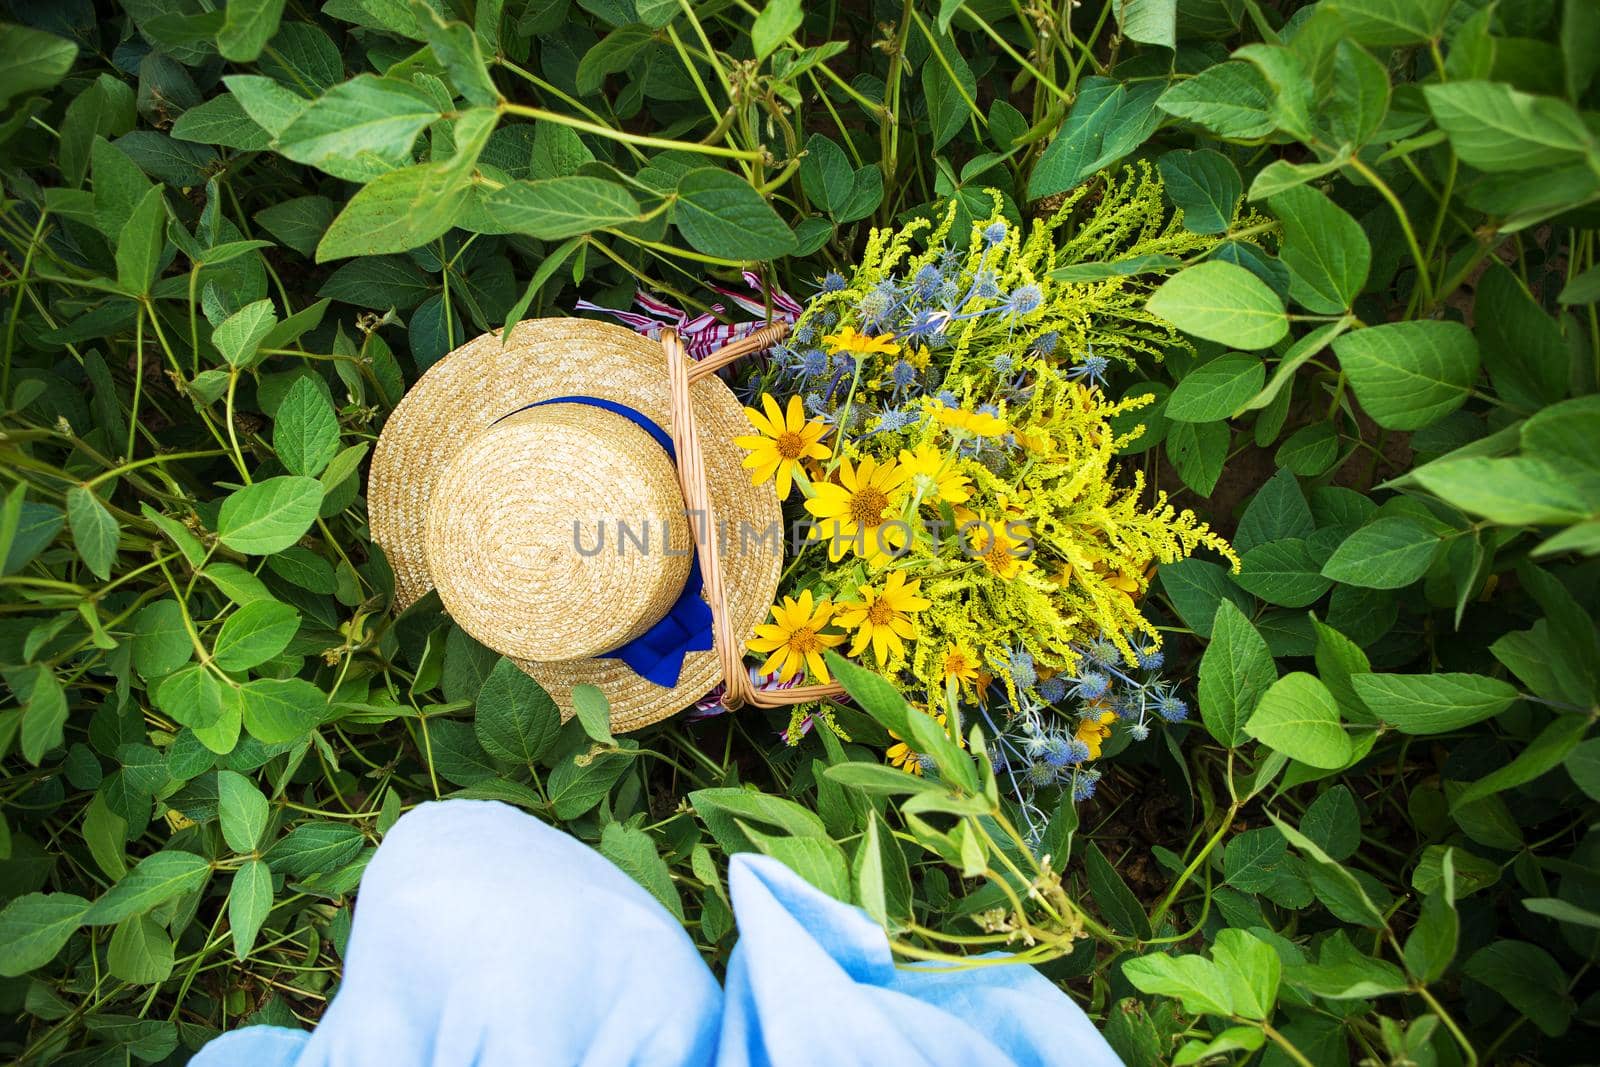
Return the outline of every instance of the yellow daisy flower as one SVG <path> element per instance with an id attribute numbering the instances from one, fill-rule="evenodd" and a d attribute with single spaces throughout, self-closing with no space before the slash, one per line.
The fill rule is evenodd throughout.
<path id="1" fill-rule="evenodd" d="M 951 408 L 936 400 L 931 403 L 931 411 L 937 421 L 945 428 L 979 436 L 990 437 L 1002 435 L 1010 428 L 1004 420 L 994 415 L 958 408 Z"/>
<path id="2" fill-rule="evenodd" d="M 840 561 L 851 547 L 871 564 L 881 563 L 889 549 L 897 550 L 904 545 L 908 532 L 904 523 L 886 524 L 893 501 L 903 487 L 908 475 L 891 460 L 881 465 L 871 457 L 864 457 L 857 467 L 847 457 L 841 460 L 838 482 L 818 482 L 813 485 L 813 496 L 804 506 L 819 522 L 812 532 L 813 538 L 830 538 L 829 553 L 831 561 Z"/>
<path id="3" fill-rule="evenodd" d="M 806 419 L 800 395 L 790 396 L 786 413 L 769 394 L 763 394 L 761 400 L 766 415 L 747 407 L 743 410 L 759 434 L 734 438 L 735 443 L 750 453 L 743 462 L 744 467 L 753 469 L 752 484 L 761 484 L 775 477 L 779 499 L 786 500 L 790 492 L 793 479 L 805 459 L 827 459 L 832 450 L 820 441 L 828 429 L 822 422 Z"/>
<path id="4" fill-rule="evenodd" d="M 748 650 L 771 654 L 760 670 L 763 675 L 781 669 L 779 682 L 788 682 L 803 667 L 808 668 L 814 677 L 825 684 L 830 678 L 822 652 L 843 642 L 846 635 L 820 632 L 830 623 L 835 609 L 830 599 L 814 603 L 811 591 L 806 589 L 796 598 L 785 596 L 782 604 L 772 605 L 771 612 L 773 622 L 755 626 L 757 636 L 746 643 Z"/>
<path id="5" fill-rule="evenodd" d="M 885 755 L 890 764 L 916 776 L 922 776 L 924 772 L 920 753 L 913 749 L 893 731 L 889 731 L 890 735 L 897 742 L 885 750 Z M 935 721 L 942 727 L 946 726 L 946 715 L 941 713 L 935 716 Z M 912 712 L 917 715 L 923 712 Z"/>
<path id="6" fill-rule="evenodd" d="M 1021 570 L 1031 567 L 1030 550 L 1026 540 L 1014 537 L 1007 529 L 1005 522 L 986 522 L 969 530 L 969 541 L 973 555 L 980 560 L 997 576 L 1006 580 L 1014 578 Z"/>
<path id="7" fill-rule="evenodd" d="M 836 620 L 839 625 L 856 631 L 850 651 L 851 657 L 859 656 L 870 645 L 880 668 L 888 661 L 891 653 L 898 657 L 904 653 L 903 639 L 912 639 L 916 633 L 916 625 L 910 616 L 931 606 L 931 602 L 919 596 L 920 580 L 906 581 L 903 571 L 891 571 L 880 591 L 869 584 L 858 587 L 864 599 L 858 603 L 843 604 L 838 607 Z"/>
<path id="8" fill-rule="evenodd" d="M 854 356 L 859 357 L 875 353 L 890 355 L 899 354 L 901 346 L 893 342 L 893 334 L 871 335 L 858 332 L 852 327 L 845 326 L 837 333 L 823 336 L 823 342 L 830 354 L 849 353 Z"/>
<path id="9" fill-rule="evenodd" d="M 935 503 L 942 501 L 954 504 L 965 503 L 970 497 L 970 483 L 957 467 L 955 458 L 928 444 L 922 444 L 915 451 L 901 450 L 899 454 L 900 467 L 908 473 L 910 484 L 922 491 L 924 501 Z"/>
<path id="10" fill-rule="evenodd" d="M 1091 759 L 1100 759 L 1103 744 L 1111 735 L 1111 726 L 1117 719 L 1115 712 L 1104 708 L 1103 704 L 1092 701 L 1089 714 L 1081 720 L 1074 734 L 1075 738 L 1086 745 Z"/>
<path id="11" fill-rule="evenodd" d="M 958 641 L 949 643 L 940 665 L 941 676 L 947 683 L 953 680 L 963 686 L 969 685 L 977 679 L 980 661 L 970 648 Z"/>

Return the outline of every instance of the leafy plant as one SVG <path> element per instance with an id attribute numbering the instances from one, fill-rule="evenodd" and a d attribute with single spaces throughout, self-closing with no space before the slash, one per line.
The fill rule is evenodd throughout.
<path id="1" fill-rule="evenodd" d="M 728 852 L 759 848 L 880 919 L 906 958 L 966 957 L 973 947 L 1012 949 L 1082 998 L 1128 1063 L 1576 1063 L 1595 1020 L 1600 677 L 1600 408 L 1600 154 L 1595 135 L 1600 18 L 1586 1 L 1383 0 L 845 4 L 559 0 L 89 5 L 12 3 L 0 32 L 0 589 L 0 999 L 3 1054 L 22 1063 L 180 1062 L 213 1033 L 253 1021 L 310 1026 L 335 990 L 359 873 L 382 835 L 408 806 L 449 794 L 515 803 L 594 844 L 663 901 L 716 963 L 735 940 L 723 876 Z M 854 703 L 789 747 L 761 712 L 686 721 L 615 739 L 598 693 L 577 694 L 569 723 L 530 680 L 452 626 L 431 599 L 395 616 L 389 569 L 366 535 L 362 462 L 409 381 L 466 338 L 587 301 L 621 309 L 641 288 L 716 318 L 719 285 L 752 268 L 768 291 L 800 292 L 860 259 L 868 231 L 955 212 L 962 233 L 994 207 L 1015 227 L 1096 191 L 1125 162 L 1159 174 L 1175 247 L 1080 256 L 1051 277 L 1141 295 L 1157 353 L 1107 373 L 1117 435 L 1145 426 L 1118 460 L 1230 538 L 1241 571 L 1196 558 L 1161 566 L 1140 610 L 1163 628 L 1169 675 L 1191 686 L 1199 716 L 1136 748 L 1113 726 L 1094 800 L 1060 799 L 1032 840 L 994 770 L 998 742 L 980 722 L 912 716 L 892 684 L 837 662 Z M 881 764 L 892 731 L 931 765 L 920 778 Z"/>

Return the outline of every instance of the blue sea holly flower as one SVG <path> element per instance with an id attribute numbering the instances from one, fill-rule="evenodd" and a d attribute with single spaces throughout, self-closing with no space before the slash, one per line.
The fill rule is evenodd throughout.
<path id="1" fill-rule="evenodd" d="M 913 277 L 912 286 L 915 293 L 923 299 L 928 299 L 934 295 L 945 278 L 938 267 L 930 263 L 922 266 Z"/>
<path id="2" fill-rule="evenodd" d="M 993 299 L 999 295 L 999 287 L 997 279 L 993 271 L 980 271 L 975 277 L 973 285 L 973 296 L 983 299 Z"/>
<path id="3" fill-rule="evenodd" d="M 1127 729 L 1130 735 L 1135 741 L 1142 742 L 1148 739 L 1150 731 L 1148 725 L 1143 719 L 1129 721 Z"/>
<path id="4" fill-rule="evenodd" d="M 815 338 L 815 325 L 808 321 L 797 326 L 794 330 L 791 337 L 792 342 L 802 346 L 811 344 Z"/>
<path id="5" fill-rule="evenodd" d="M 892 314 L 894 306 L 894 296 L 880 285 L 863 296 L 857 305 L 857 312 L 869 332 L 876 332 L 877 327 Z"/>
<path id="6" fill-rule="evenodd" d="M 1026 775 L 1030 783 L 1036 786 L 1048 786 L 1055 781 L 1057 774 L 1056 768 L 1048 762 L 1042 760 L 1030 764 L 1027 769 Z"/>
<path id="7" fill-rule="evenodd" d="M 1067 690 L 1067 683 L 1059 676 L 1054 676 L 1039 682 L 1037 689 L 1040 699 L 1046 703 L 1055 704 L 1066 698 Z"/>
<path id="8" fill-rule="evenodd" d="M 1076 689 L 1077 694 L 1087 699 L 1099 699 L 1105 695 L 1110 685 L 1110 680 L 1106 675 L 1097 671 L 1086 671 L 1079 677 Z"/>
<path id="9" fill-rule="evenodd" d="M 985 243 L 992 246 L 998 244 L 1005 239 L 1007 231 L 1007 224 L 1003 221 L 995 221 L 984 228 L 982 235 Z"/>
<path id="10" fill-rule="evenodd" d="M 938 261 L 939 271 L 947 275 L 959 267 L 964 257 L 962 252 L 950 246 L 942 248 Z"/>
<path id="11" fill-rule="evenodd" d="M 1044 356 L 1051 355 L 1059 345 L 1060 337 L 1057 331 L 1049 331 L 1034 339 L 1032 347 L 1033 351 L 1039 355 Z"/>
<path id="12" fill-rule="evenodd" d="M 1101 386 L 1104 382 L 1104 377 L 1109 367 L 1109 360 L 1105 357 L 1092 352 L 1080 363 L 1067 372 L 1067 378 L 1084 381 L 1093 386 Z"/>
<path id="13" fill-rule="evenodd" d="M 1008 658 L 1007 667 L 1014 684 L 1020 689 L 1030 689 L 1038 682 L 1033 656 L 1025 650 L 1020 649 L 1013 652 Z"/>
<path id="14" fill-rule="evenodd" d="M 1015 317 L 1023 317 L 1032 313 L 1038 309 L 1042 303 L 1042 291 L 1038 285 L 1030 283 L 1019 287 L 1012 292 L 1008 302 L 1008 312 Z"/>
<path id="15" fill-rule="evenodd" d="M 886 408 L 879 413 L 877 431 L 882 432 L 897 432 L 915 424 L 919 421 L 920 415 L 916 412 L 901 408 Z"/>
<path id="16" fill-rule="evenodd" d="M 905 388 L 914 383 L 917 377 L 916 368 L 906 361 L 902 359 L 897 361 L 891 369 L 890 378 L 896 387 Z"/>
<path id="17" fill-rule="evenodd" d="M 932 344 L 937 342 L 949 320 L 948 313 L 924 307 L 913 313 L 908 323 L 901 332 L 905 340 L 916 343 Z"/>
<path id="18" fill-rule="evenodd" d="M 1086 645 L 1083 653 L 1084 657 L 1093 663 L 1102 666 L 1108 666 L 1118 661 L 1120 654 L 1115 644 L 1105 637 L 1096 637 Z"/>
<path id="19" fill-rule="evenodd" d="M 918 765 L 925 775 L 933 774 L 937 773 L 937 765 L 934 759 L 930 755 L 924 754 L 918 754 L 917 759 Z"/>
<path id="20" fill-rule="evenodd" d="M 1187 719 L 1189 711 L 1186 703 L 1175 695 L 1171 693 L 1165 693 L 1158 697 L 1155 703 L 1155 708 L 1158 714 L 1168 722 L 1175 723 L 1183 721 Z"/>
<path id="21" fill-rule="evenodd" d="M 1075 802 L 1083 802 L 1092 798 L 1095 792 L 1097 784 L 1100 778 L 1100 772 L 1093 769 L 1080 767 L 1073 773 L 1072 788 L 1072 797 Z"/>
<path id="22" fill-rule="evenodd" d="M 1135 649 L 1137 659 L 1139 667 L 1144 670 L 1157 670 L 1164 664 L 1164 653 L 1158 646 L 1141 642 Z"/>
<path id="23" fill-rule="evenodd" d="M 952 279 L 946 279 L 939 286 L 937 292 L 937 299 L 940 304 L 949 309 L 953 309 L 961 297 L 961 289 L 958 282 Z"/>
<path id="24" fill-rule="evenodd" d="M 821 292 L 826 293 L 833 293 L 843 291 L 847 285 L 845 278 L 839 273 L 834 271 L 829 271 L 824 276 L 821 282 Z"/>
<path id="25" fill-rule="evenodd" d="M 1045 760 L 1057 769 L 1082 763 L 1090 758 L 1090 752 L 1086 743 L 1074 737 L 1056 735 L 1050 739 L 1050 743 L 1045 754 Z"/>
<path id="26" fill-rule="evenodd" d="M 952 391 L 946 389 L 939 391 L 936 395 L 936 399 L 947 408 L 960 408 L 961 402 Z"/>
<path id="27" fill-rule="evenodd" d="M 827 373 L 829 368 L 829 356 L 820 348 L 811 347 L 804 350 L 799 354 L 797 363 L 800 373 L 808 377 L 818 377 Z"/>

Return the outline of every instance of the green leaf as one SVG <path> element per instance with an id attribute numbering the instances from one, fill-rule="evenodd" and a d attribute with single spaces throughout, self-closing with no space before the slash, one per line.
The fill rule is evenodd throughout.
<path id="1" fill-rule="evenodd" d="M 1336 48 L 1332 76 L 1332 92 L 1321 104 L 1321 118 L 1335 141 L 1353 150 L 1367 143 L 1379 130 L 1389 109 L 1391 89 L 1386 65 L 1351 40 L 1340 40 Z"/>
<path id="2" fill-rule="evenodd" d="M 278 321 L 274 305 L 270 299 L 265 298 L 250 303 L 228 317 L 212 331 L 212 342 L 231 367 L 244 367 L 253 363 L 261 341 Z"/>
<path id="3" fill-rule="evenodd" d="M 1547 170 L 1569 164 L 1587 162 L 1590 167 L 1597 165 L 1595 137 L 1576 110 L 1563 100 L 1521 92 L 1502 82 L 1464 80 L 1424 86 L 1422 91 L 1438 124 L 1462 161 L 1487 173 Z"/>
<path id="4" fill-rule="evenodd" d="M 64 727 L 69 711 L 64 689 L 60 682 L 47 665 L 40 664 L 33 669 L 33 686 L 23 709 L 20 737 L 20 745 L 24 758 L 35 767 L 39 765 L 47 753 L 61 746 L 64 740 Z"/>
<path id="5" fill-rule="evenodd" d="M 92 489 L 82 486 L 73 486 L 66 494 L 67 516 L 76 550 L 94 575 L 103 580 L 109 579 L 115 559 L 121 526 L 100 501 Z"/>
<path id="6" fill-rule="evenodd" d="M 1245 831 L 1229 839 L 1223 852 L 1223 870 L 1226 883 L 1244 893 L 1257 894 L 1271 889 L 1283 875 L 1281 867 L 1287 848 L 1284 836 L 1272 827 L 1268 826 Z"/>
<path id="7" fill-rule="evenodd" d="M 1443 30 L 1446 13 L 1451 5 L 1451 0 L 1333 0 L 1329 7 L 1339 15 L 1345 30 L 1353 39 L 1365 44 L 1385 46 L 1405 45 L 1438 39 Z"/>
<path id="8" fill-rule="evenodd" d="M 1234 579 L 1240 586 L 1270 603 L 1284 607 L 1305 607 L 1319 599 L 1332 586 L 1332 580 L 1321 575 L 1319 560 L 1314 552 L 1310 541 L 1300 538 L 1283 538 L 1254 546 L 1241 556 L 1241 572 Z"/>
<path id="9" fill-rule="evenodd" d="M 1568 773 L 1581 790 L 1592 799 L 1600 801 L 1600 737 L 1584 741 L 1573 748 L 1563 761 Z"/>
<path id="10" fill-rule="evenodd" d="M 1194 233 L 1217 234 L 1226 231 L 1234 218 L 1243 189 L 1237 170 L 1228 158 L 1214 149 L 1169 151 L 1158 159 L 1158 166 L 1166 191 L 1176 207 L 1183 211 L 1184 227 Z"/>
<path id="11" fill-rule="evenodd" d="M 1183 423 L 1173 423 L 1168 432 L 1166 442 L 1167 455 L 1185 485 L 1202 495 L 1208 495 L 1215 486 L 1222 470 L 1231 440 L 1231 434 L 1226 422 Z"/>
<path id="12" fill-rule="evenodd" d="M 228 898 L 228 922 L 236 959 L 243 960 L 247 958 L 262 924 L 271 910 L 273 898 L 271 872 L 267 863 L 259 859 L 251 859 L 234 872 Z"/>
<path id="13" fill-rule="evenodd" d="M 1408 734 L 1423 735 L 1449 732 L 1481 721 L 1503 712 L 1517 697 L 1517 689 L 1502 680 L 1474 674 L 1440 672 L 1427 675 L 1374 674 L 1354 674 L 1350 680 L 1357 696 L 1385 722 Z"/>
<path id="14" fill-rule="evenodd" d="M 1283 966 L 1275 948 L 1245 930 L 1223 929 L 1217 934 L 1212 950 L 1213 960 L 1226 984 L 1235 1014 L 1248 1019 L 1265 1020 L 1274 1015 Z"/>
<path id="15" fill-rule="evenodd" d="M 231 94 L 237 98 L 242 109 L 250 119 L 275 138 L 308 109 L 309 103 L 304 97 L 268 77 L 259 75 L 230 75 L 223 79 Z"/>
<path id="16" fill-rule="evenodd" d="M 1468 786 L 1452 802 L 1452 811 L 1456 812 L 1478 801 L 1537 779 L 1560 765 L 1576 748 L 1588 729 L 1589 722 L 1581 715 L 1563 714 L 1552 721 L 1508 763 Z"/>
<path id="17" fill-rule="evenodd" d="M 636 221 L 640 214 L 639 204 L 627 189 L 616 183 L 595 177 L 576 175 L 512 182 L 482 198 L 482 210 L 496 224 L 497 232 L 526 234 L 544 240 L 558 240 Z"/>
<path id="18" fill-rule="evenodd" d="M 315 477 L 331 461 L 338 450 L 339 436 L 339 423 L 331 405 L 324 394 L 308 376 L 295 381 L 279 404 L 273 423 L 273 445 L 286 469 L 292 474 Z"/>
<path id="19" fill-rule="evenodd" d="M 0 23 L 0 107 L 21 94 L 53 87 L 68 73 L 77 55 L 77 46 L 65 37 L 12 23 Z"/>
<path id="20" fill-rule="evenodd" d="M 1568 977 L 1561 965 L 1544 949 L 1522 941 L 1504 940 L 1492 943 L 1477 951 L 1463 966 L 1463 972 L 1499 995 L 1547 1035 L 1558 1036 L 1566 1032 L 1573 1013 L 1573 1005 L 1568 989 Z"/>
<path id="21" fill-rule="evenodd" d="M 1419 912 L 1419 916 L 1404 944 L 1403 953 L 1407 969 L 1425 984 L 1435 982 L 1443 977 L 1456 953 L 1459 935 L 1459 920 L 1453 904 L 1453 890 L 1424 896 Z"/>
<path id="22" fill-rule="evenodd" d="M 1228 1017 L 1234 1014 L 1230 985 L 1225 980 L 1216 964 L 1198 955 L 1172 956 L 1152 954 L 1125 961 L 1122 965 L 1123 974 L 1134 987 L 1145 993 L 1179 998 L 1186 1012 L 1193 1014 L 1207 1014 Z"/>
<path id="23" fill-rule="evenodd" d="M 214 725 L 225 712 L 225 702 L 221 685 L 210 669 L 202 664 L 195 664 L 176 671 L 163 679 L 154 694 L 156 705 L 167 715 L 179 724 L 199 729 Z"/>
<path id="24" fill-rule="evenodd" d="M 0 976 L 16 978 L 49 963 L 83 923 L 90 906 L 88 901 L 69 893 L 43 893 L 34 892 L 15 897 L 0 913 Z"/>
<path id="25" fill-rule="evenodd" d="M 147 604 L 133 619 L 132 657 L 135 669 L 147 680 L 161 678 L 187 663 L 194 654 L 194 648 L 185 626 L 182 609 L 174 599 L 166 597 Z"/>
<path id="26" fill-rule="evenodd" d="M 300 740 L 312 729 L 320 723 L 329 710 L 325 694 L 313 684 L 301 678 L 285 679 L 257 679 L 243 684 L 237 691 L 244 728 L 256 739 L 268 745 Z"/>
<path id="27" fill-rule="evenodd" d="M 204 858 L 189 852 L 169 849 L 152 854 L 140 861 L 132 870 L 95 901 L 82 916 L 82 922 L 91 925 L 105 925 L 117 923 L 132 915 L 143 914 L 165 901 L 200 888 L 210 874 L 211 864 Z"/>
<path id="28" fill-rule="evenodd" d="M 579 752 L 566 757 L 552 769 L 546 784 L 552 811 L 558 820 L 572 820 L 594 808 L 632 764 L 633 758 L 627 751 L 603 754 L 578 763 Z"/>
<path id="29" fill-rule="evenodd" d="M 1176 47 L 1176 0 L 1118 0 L 1116 7 L 1116 17 L 1123 37 L 1144 43 L 1158 45 L 1169 49 Z"/>
<path id="30" fill-rule="evenodd" d="M 162 188 L 158 185 L 150 189 L 137 203 L 117 237 L 115 255 L 118 283 L 123 290 L 134 295 L 147 295 L 160 269 L 168 216 Z"/>
<path id="31" fill-rule="evenodd" d="M 291 878 L 306 878 L 319 873 L 334 871 L 356 859 L 367 841 L 360 830 L 354 826 L 324 821 L 304 822 L 273 845 L 264 858 L 272 871 Z"/>
<path id="32" fill-rule="evenodd" d="M 1179 381 L 1168 401 L 1165 412 L 1168 418 L 1182 422 L 1209 422 L 1228 418 L 1260 390 L 1265 380 L 1265 369 L 1259 357 L 1242 353 L 1229 353 L 1195 367 Z"/>
<path id="33" fill-rule="evenodd" d="M 265 555 L 280 551 L 295 543 L 316 519 L 323 495 L 323 487 L 316 479 L 297 475 L 289 475 L 267 479 L 233 492 L 222 503 L 218 518 L 219 540 L 228 547 L 247 554 Z"/>
<path id="34" fill-rule="evenodd" d="M 672 221 L 694 249 L 707 255 L 738 261 L 774 259 L 792 251 L 795 246 L 795 237 L 763 197 L 744 180 L 721 168 L 701 167 L 686 172 L 679 180 L 671 215 Z"/>
<path id="35" fill-rule="evenodd" d="M 494 107 L 500 102 L 500 95 L 493 84 L 477 35 L 471 27 L 462 22 L 448 21 L 431 5 L 420 0 L 412 0 L 411 6 L 418 28 L 448 73 L 455 88 L 469 103 L 481 107 Z"/>
<path id="36" fill-rule="evenodd" d="M 933 149 L 938 150 L 950 141 L 976 113 L 977 84 L 969 65 L 948 36 L 929 38 L 933 51 L 922 63 L 921 80 L 932 135 Z"/>
<path id="37" fill-rule="evenodd" d="M 750 40 L 757 62 L 764 60 L 801 26 L 803 18 L 800 0 L 769 0 L 752 25 Z"/>
<path id="38" fill-rule="evenodd" d="M 1210 637 L 1199 667 L 1198 700 L 1204 725 L 1218 743 L 1235 749 L 1251 736 L 1245 727 L 1262 696 L 1277 680 L 1277 670 L 1266 643 L 1243 613 L 1231 601 L 1223 600 L 1218 603 Z"/>
<path id="39" fill-rule="evenodd" d="M 1318 796 L 1307 809 L 1300 821 L 1300 830 L 1309 839 L 1313 841 L 1333 860 L 1345 861 L 1355 854 L 1361 842 L 1361 819 L 1351 790 L 1343 785 L 1335 785 Z"/>
<path id="40" fill-rule="evenodd" d="M 840 846 L 825 836 L 792 837 L 771 835 L 741 824 L 744 831 L 759 851 L 780 861 L 815 887 L 838 900 L 849 902 L 851 898 L 849 865 Z"/>
<path id="41" fill-rule="evenodd" d="M 682 902 L 667 865 L 660 855 L 651 835 L 642 830 L 613 821 L 606 824 L 602 832 L 598 851 L 642 886 L 681 923 L 685 919 Z"/>
<path id="42" fill-rule="evenodd" d="M 166 980 L 173 970 L 175 955 L 174 943 L 161 925 L 147 915 L 131 915 L 117 923 L 110 939 L 106 959 L 107 970 L 113 977 L 136 984 L 156 984 Z"/>
<path id="43" fill-rule="evenodd" d="M 1355 219 L 1318 191 L 1304 185 L 1273 195 L 1269 205 L 1283 223 L 1282 261 L 1290 270 L 1290 295 L 1310 311 L 1323 314 L 1339 314 L 1350 307 L 1366 282 L 1372 253 L 1367 236 Z"/>
<path id="44" fill-rule="evenodd" d="M 1251 272 L 1234 264 L 1215 260 L 1188 267 L 1166 280 L 1149 299 L 1148 310 L 1195 336 L 1240 349 L 1253 350 L 1271 347 L 1288 333 L 1286 313 L 1276 294 Z"/>
<path id="45" fill-rule="evenodd" d="M 581 684 L 573 687 L 571 697 L 575 713 L 586 735 L 595 741 L 614 746 L 615 740 L 610 731 L 610 705 L 604 694 L 596 685 Z"/>
<path id="46" fill-rule="evenodd" d="M 247 854 L 260 849 L 270 814 L 269 801 L 247 777 L 230 770 L 220 770 L 218 774 L 218 806 L 221 831 L 224 839 L 233 852 Z"/>
<path id="47" fill-rule="evenodd" d="M 1415 430 L 1429 425 L 1462 406 L 1478 376 L 1479 358 L 1477 343 L 1469 329 L 1457 321 L 1417 320 L 1383 324 L 1346 333 L 1333 340 L 1333 347 L 1363 409 L 1384 429 Z"/>
<path id="48" fill-rule="evenodd" d="M 850 788 L 877 795 L 907 795 L 940 790 L 940 785 L 921 776 L 881 764 L 855 761 L 831 765 L 824 773 L 827 778 Z"/>
<path id="49" fill-rule="evenodd" d="M 259 57 L 266 44 L 276 34 L 286 0 L 229 0 L 222 28 L 217 37 L 218 50 L 224 58 L 234 62 L 253 62 Z"/>
<path id="50" fill-rule="evenodd" d="M 1142 905 L 1097 846 L 1091 842 L 1084 854 L 1085 871 L 1091 895 L 1112 928 L 1118 932 L 1135 936 L 1141 940 L 1148 940 L 1152 935 L 1150 923 Z"/>
<path id="51" fill-rule="evenodd" d="M 561 724 L 560 714 L 554 702 L 539 684 L 508 659 L 502 657 L 489 673 L 479 692 L 474 727 L 479 742 L 491 756 L 523 766 L 533 764 L 544 755 L 555 741 Z"/>
<path id="52" fill-rule="evenodd" d="M 1083 79 L 1064 126 L 1037 161 L 1027 187 L 1029 200 L 1072 189 L 1098 171 L 1117 161 L 1144 142 L 1159 123 L 1154 94 L 1160 91 L 1156 83 L 1136 92 L 1111 79 L 1096 75 Z"/>
<path id="53" fill-rule="evenodd" d="M 1196 76 L 1178 82 L 1164 92 L 1157 102 L 1157 106 L 1170 114 L 1193 122 L 1226 139 L 1246 140 L 1264 137 L 1274 131 L 1277 124 L 1272 114 L 1273 95 L 1261 73 L 1251 64 L 1240 61 L 1230 61 L 1206 68 Z"/>
<path id="54" fill-rule="evenodd" d="M 1461 509 L 1507 525 L 1564 524 L 1581 521 L 1600 511 L 1600 498 L 1593 494 L 1589 485 L 1576 481 L 1572 465 L 1561 465 L 1530 456 L 1491 458 L 1473 456 L 1437 461 L 1414 470 L 1411 476 L 1430 492 Z"/>
<path id="55" fill-rule="evenodd" d="M 243 671 L 260 664 L 282 652 L 299 628 L 300 615 L 294 608 L 274 599 L 254 600 L 242 606 L 226 619 L 213 645 L 213 657 L 217 665 L 226 671 Z"/>
<path id="56" fill-rule="evenodd" d="M 1426 573 L 1442 544 L 1438 535 L 1413 518 L 1402 516 L 1384 516 L 1355 531 L 1339 545 L 1322 569 L 1323 575 L 1336 581 L 1365 588 L 1396 589 L 1410 585 Z"/>
<path id="57" fill-rule="evenodd" d="M 437 239 L 454 226 L 467 205 L 467 192 L 471 171 L 497 121 L 497 112 L 489 108 L 474 108 L 459 115 L 453 131 L 457 147 L 455 155 L 447 160 L 402 167 L 377 176 L 353 196 L 320 239 L 316 251 L 317 262 L 358 255 L 364 256 L 407 251 Z"/>
<path id="58" fill-rule="evenodd" d="M 833 215 L 838 215 L 850 199 L 855 181 L 855 172 L 843 150 L 831 139 L 820 133 L 813 133 L 806 144 L 806 155 L 800 167 L 801 184 L 806 196 L 816 205 Z"/>
<path id="59" fill-rule="evenodd" d="M 335 86 L 284 125 L 277 135 L 278 151 L 291 160 L 316 167 L 336 177 L 365 183 L 411 162 L 413 144 L 422 130 L 441 116 L 437 104 L 427 92 L 407 82 L 371 74 L 363 74 Z M 248 98 L 242 98 L 251 116 L 271 130 L 275 125 L 262 121 Z M 227 80 L 231 90 L 239 92 L 236 78 Z"/>
<path id="60" fill-rule="evenodd" d="M 1346 765 L 1353 752 L 1351 739 L 1340 723 L 1338 706 L 1328 688 L 1314 676 L 1303 672 L 1294 672 L 1281 678 L 1266 690 L 1245 728 L 1251 736 L 1293 759 L 1317 768 L 1338 769 Z"/>

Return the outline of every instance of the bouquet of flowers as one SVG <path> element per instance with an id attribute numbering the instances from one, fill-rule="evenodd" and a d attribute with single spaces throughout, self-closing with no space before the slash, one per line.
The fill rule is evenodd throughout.
<path id="1" fill-rule="evenodd" d="M 822 652 L 832 648 L 894 679 L 916 705 L 937 716 L 974 704 L 987 716 L 1002 759 L 1047 784 L 1093 782 L 1077 770 L 1094 758 L 1117 720 L 1140 734 L 1150 714 L 1178 715 L 1182 702 L 1145 676 L 1160 663 L 1160 634 L 1138 608 L 1155 564 L 1181 559 L 1204 545 L 1237 563 L 1229 546 L 1190 512 L 1177 510 L 1136 471 L 1124 472 L 1117 455 L 1144 427 L 1117 433 L 1111 420 L 1150 399 L 1111 400 L 1100 390 L 1107 368 L 1185 344 L 1173 328 L 1144 309 L 1150 284 L 1116 264 L 1167 263 L 1205 250 L 1217 239 L 1186 232 L 1164 207 L 1158 179 L 1143 166 L 1100 188 L 1080 187 L 1050 215 L 1025 227 L 1005 218 L 997 195 L 992 216 L 956 233 L 957 204 L 942 216 L 872 233 L 852 274 L 827 274 L 759 387 L 759 404 L 747 409 L 753 432 L 740 440 L 756 482 L 771 480 L 803 533 L 770 616 L 748 645 L 777 680 L 829 678 Z M 918 756 L 902 744 L 889 751 L 894 762 L 920 773 Z"/>

